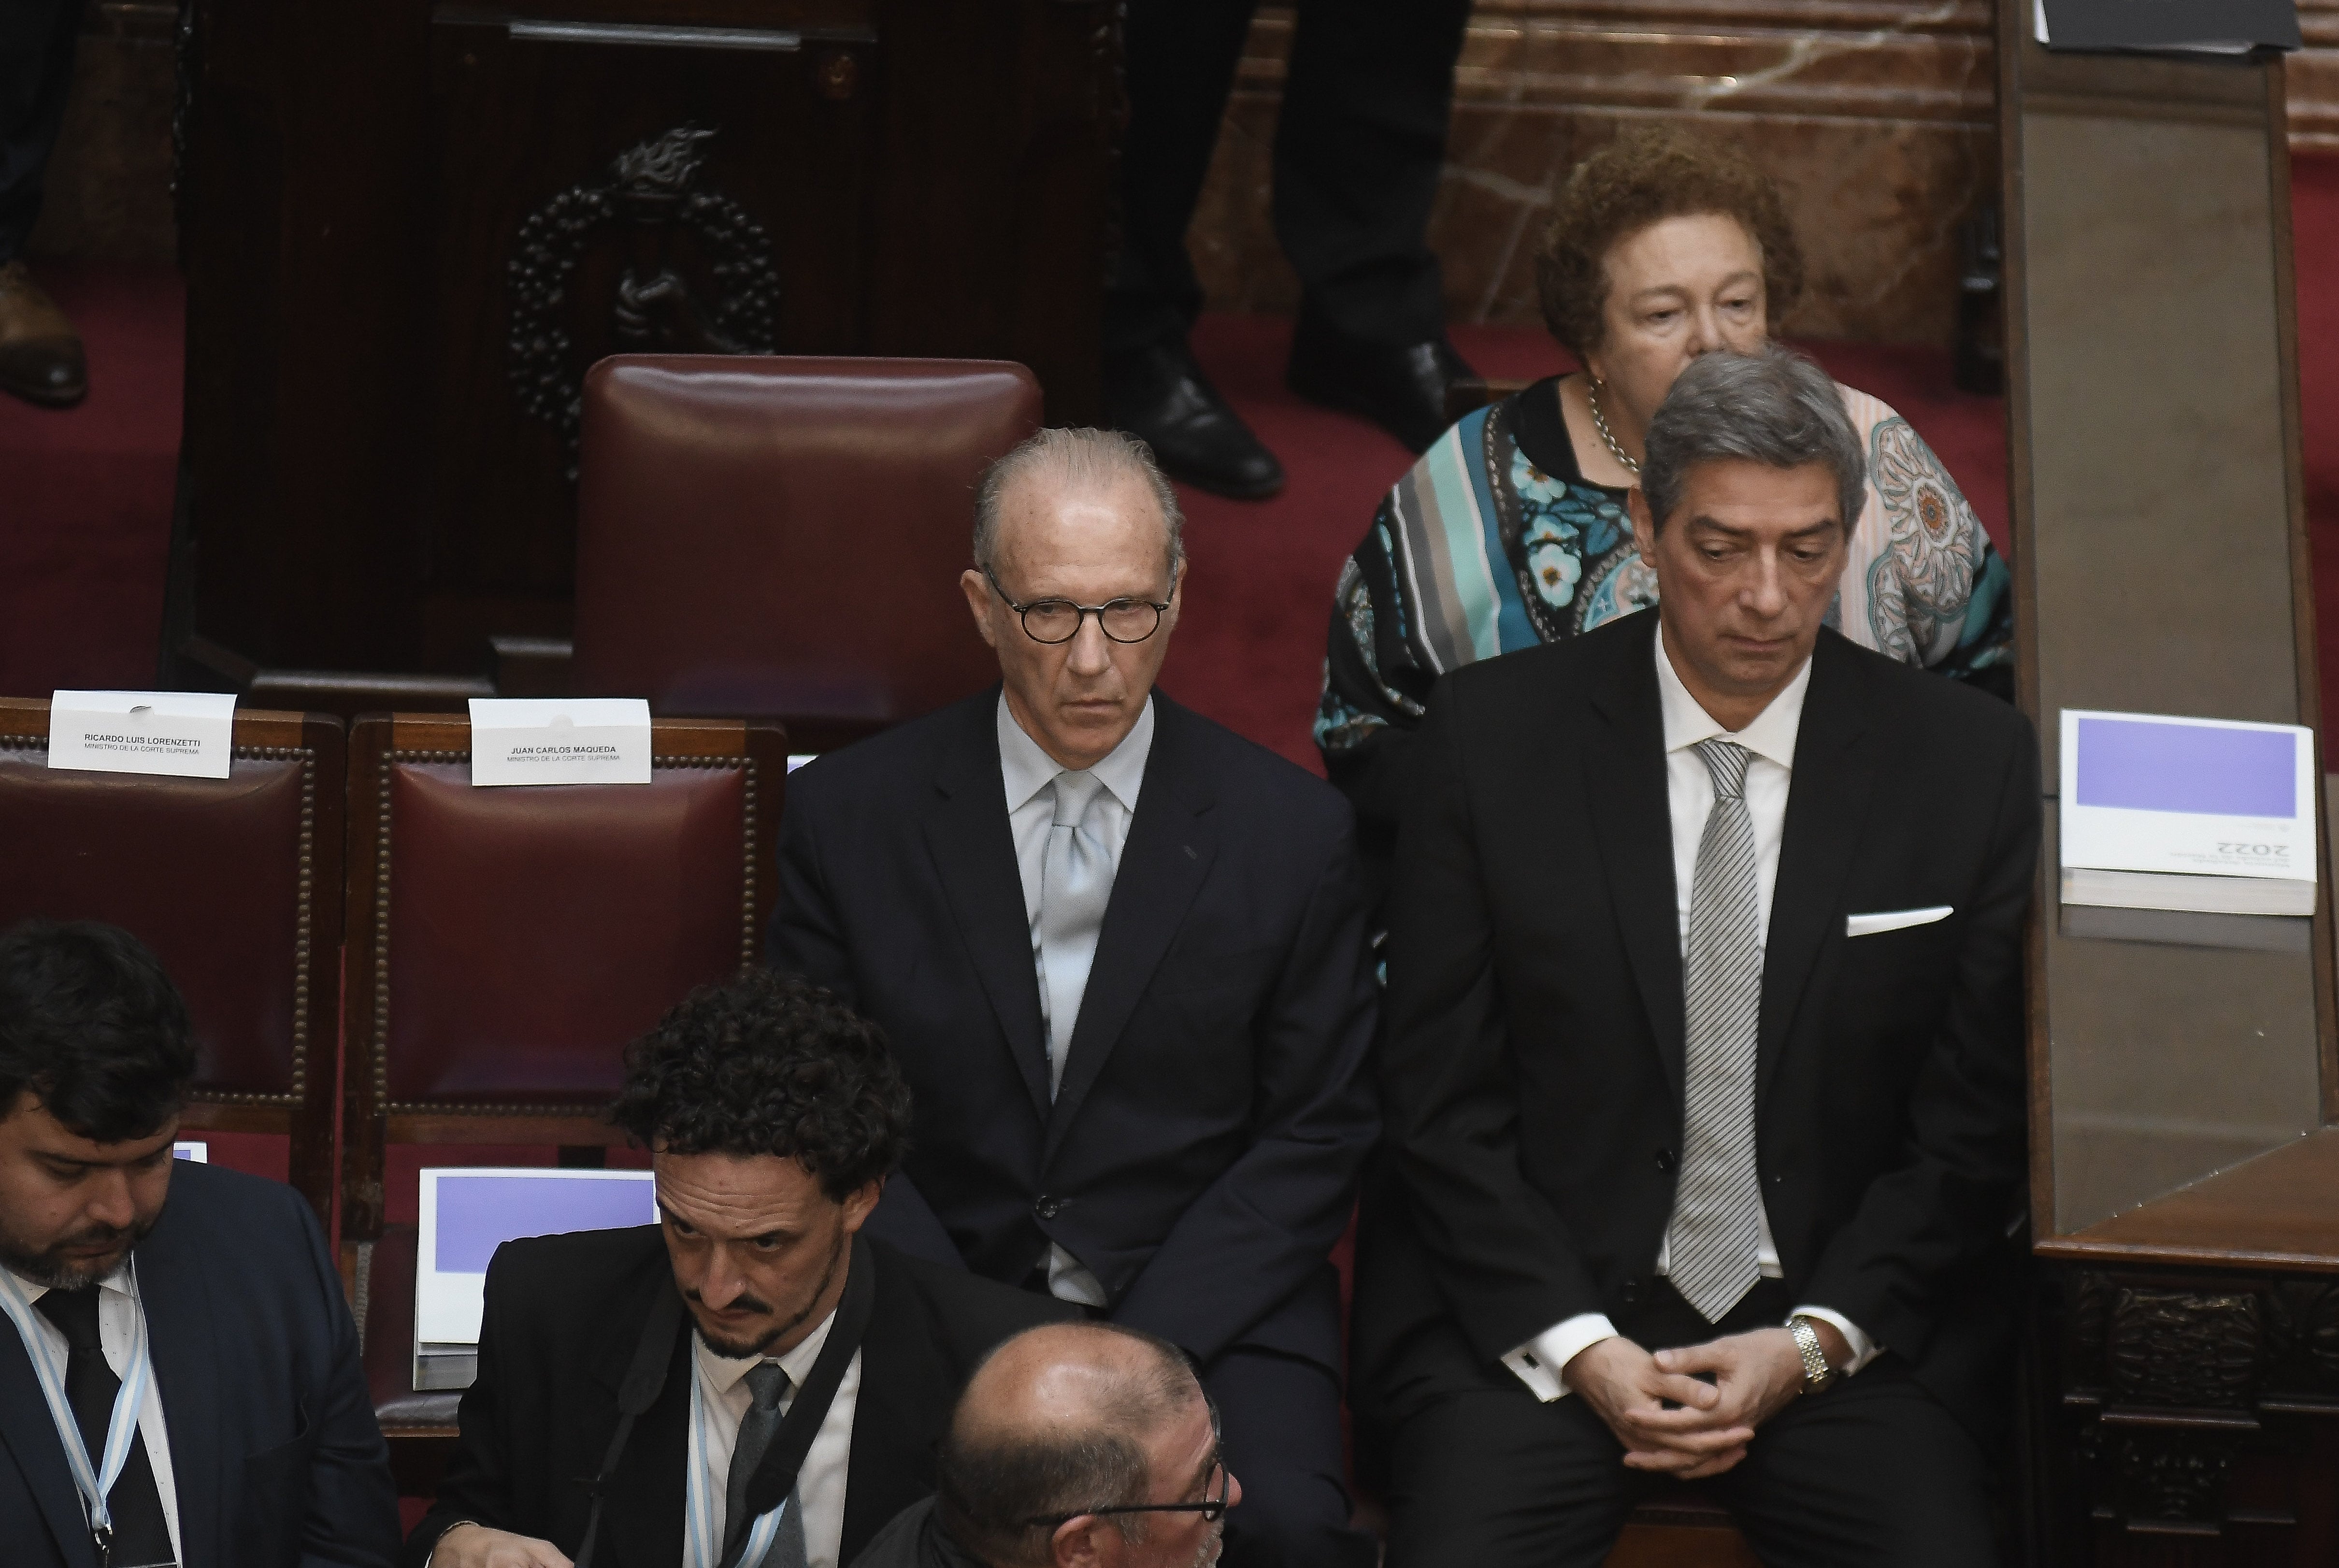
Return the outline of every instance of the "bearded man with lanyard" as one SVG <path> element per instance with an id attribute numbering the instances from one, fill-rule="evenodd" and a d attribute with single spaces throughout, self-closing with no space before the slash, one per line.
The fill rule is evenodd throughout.
<path id="1" fill-rule="evenodd" d="M 1075 1314 L 1073 1307 L 904 1256 L 858 1234 L 903 1152 L 910 1094 L 879 1031 L 819 988 L 759 972 L 696 991 L 627 1052 L 626 1079 L 611 1116 L 651 1152 L 662 1221 L 655 1226 L 532 1238 L 499 1247 L 488 1270 L 477 1379 L 460 1404 L 459 1439 L 434 1506 L 408 1540 L 404 1563 L 418 1568 L 617 1568 L 678 1562 L 686 1568 L 841 1568 L 898 1512 L 933 1492 L 935 1448 L 964 1377 L 992 1346 L 1026 1327 Z"/>
<path id="2" fill-rule="evenodd" d="M 187 1005 L 151 952 L 114 926 L 26 922 L 0 934 L 0 1555 L 14 1568 L 287 1568 L 324 1563 L 387 1568 L 399 1544 L 395 1489 L 360 1366 L 356 1334 L 316 1216 L 283 1184 L 173 1158 L 174 1132 L 198 1060 Z"/>

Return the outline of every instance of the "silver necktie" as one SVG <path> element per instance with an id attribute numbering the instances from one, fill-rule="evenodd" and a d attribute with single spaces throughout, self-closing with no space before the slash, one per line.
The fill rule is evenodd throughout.
<path id="1" fill-rule="evenodd" d="M 1762 981 L 1755 835 L 1743 792 L 1750 754 L 1738 744 L 1715 737 L 1695 746 L 1712 779 L 1715 798 L 1701 838 L 1693 875 L 1684 978 L 1685 1020 L 1684 1143 L 1668 1243 L 1669 1276 L 1677 1291 L 1710 1322 L 1719 1323 L 1760 1278 L 1760 1182 L 1757 1161 L 1755 1107 Z"/>
<path id="2" fill-rule="evenodd" d="M 749 1369 L 745 1376 L 751 1396 L 750 1409 L 742 1419 L 727 1475 L 725 1563 L 737 1564 L 755 1521 L 747 1512 L 746 1495 L 749 1484 L 785 1418 L 779 1403 L 788 1393 L 792 1382 L 783 1367 L 766 1360 Z M 772 1543 L 756 1565 L 739 1564 L 739 1568 L 805 1568 L 807 1554 L 798 1493 L 792 1489 Z"/>
<path id="3" fill-rule="evenodd" d="M 1052 780 L 1053 811 L 1044 858 L 1039 921 L 1040 964 L 1046 1004 L 1051 1096 L 1060 1084 L 1112 888 L 1114 869 L 1102 830 L 1102 783 L 1091 772 L 1063 771 Z"/>

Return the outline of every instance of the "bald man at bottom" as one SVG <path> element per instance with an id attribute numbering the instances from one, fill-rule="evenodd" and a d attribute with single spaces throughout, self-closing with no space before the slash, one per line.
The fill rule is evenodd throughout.
<path id="1" fill-rule="evenodd" d="M 1220 1455 L 1217 1415 L 1183 1353 L 1167 1342 L 1128 1327 L 1100 1322 L 1051 1325 L 1026 1331 L 1002 1343 L 978 1365 L 956 1406 L 939 1459 L 939 1494 L 909 1507 L 871 1542 L 854 1568 L 1206 1568 L 1219 1560 L 1226 1512 L 1241 1502 L 1242 1491 Z"/>

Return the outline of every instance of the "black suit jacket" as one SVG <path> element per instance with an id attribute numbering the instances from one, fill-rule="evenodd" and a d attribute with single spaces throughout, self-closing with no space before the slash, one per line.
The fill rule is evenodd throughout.
<path id="1" fill-rule="evenodd" d="M 285 1185 L 187 1161 L 173 1167 L 169 1196 L 157 1227 L 135 1249 L 136 1277 L 169 1440 L 184 1568 L 309 1568 L 328 1563 L 387 1567 L 398 1552 L 399 1517 L 386 1451 L 362 1375 L 354 1326 L 313 1211 Z M 19 1335 L 0 1317 L 0 1557 L 15 1568 L 95 1568 L 97 1559 L 58 1434 Z"/>
<path id="2" fill-rule="evenodd" d="M 618 1419 L 617 1397 L 656 1299 L 675 1289 L 669 1256 L 657 1225 L 516 1240 L 498 1248 L 488 1271 L 477 1379 L 460 1401 L 459 1437 L 432 1508 L 408 1540 L 402 1562 L 419 1568 L 447 1528 L 462 1519 L 550 1542 L 573 1558 L 580 1544 L 591 1503 L 585 1482 L 598 1474 Z M 983 1352 L 1021 1329 L 1071 1315 L 1071 1308 L 910 1257 L 873 1241 L 862 1254 L 874 1263 L 874 1302 L 861 1347 L 862 1373 L 852 1432 L 841 1561 L 848 1563 L 893 1515 L 932 1491 L 934 1451 L 963 1380 Z M 693 1335 L 680 1334 L 659 1398 L 637 1419 L 608 1491 L 595 1554 L 596 1568 L 643 1568 L 676 1562 L 684 1533 Z"/>
<path id="3" fill-rule="evenodd" d="M 1466 667 L 1442 681 L 1419 746 L 1416 800 L 1402 827 L 1391 902 L 1383 1088 L 1398 1201 L 1377 1206 L 1361 1264 L 1357 1343 L 1361 1362 L 1380 1362 L 1424 1320 L 1448 1315 L 1491 1377 L 1505 1352 L 1580 1312 L 1624 1319 L 1646 1294 L 1672 1208 L 1683 1111 L 1684 1007 L 1653 610 L 1570 641 Z M 2010 706 L 1821 633 L 1801 723 L 1765 954 L 1759 1048 L 1757 1128 L 1762 1196 L 1792 1298 L 1841 1312 L 1908 1362 L 1935 1395 L 1978 1425 L 1989 1420 L 1987 1376 L 2009 1331 L 1992 1288 L 2025 1168 L 2022 955 L 2039 832 L 2040 775 L 2029 725 Z M 1953 905 L 1941 922 L 1848 939 L 1847 914 Z"/>
<path id="4" fill-rule="evenodd" d="M 1058 1092 L 1051 1104 L 1038 981 L 1001 774 L 995 689 L 810 764 L 791 779 L 769 962 L 834 989 L 883 1026 L 914 1089 L 916 1125 L 905 1169 L 915 1192 L 888 1190 L 885 1209 L 924 1197 L 968 1267 L 1021 1285 L 1056 1240 L 1097 1274 L 1118 1320 L 1155 1332 L 1209 1361 L 1239 1338 L 1339 1366 L 1338 1304 L 1325 1259 L 1347 1220 L 1357 1168 L 1378 1131 L 1366 1065 L 1375 1004 L 1349 808 L 1327 784 L 1156 693 L 1155 737 Z"/>

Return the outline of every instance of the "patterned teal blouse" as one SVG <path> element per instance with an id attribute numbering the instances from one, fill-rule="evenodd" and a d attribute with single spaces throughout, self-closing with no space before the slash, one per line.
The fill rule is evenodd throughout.
<path id="1" fill-rule="evenodd" d="M 1385 848 L 1403 803 L 1395 762 L 1440 673 L 1481 659 L 1571 636 L 1657 602 L 1655 578 L 1633 547 L 1624 491 L 1584 478 L 1560 413 L 1554 377 L 1466 417 L 1440 439 L 1389 491 L 1337 581 L 1315 736 L 1331 777 L 1355 802 L 1368 851 Z M 1843 388 L 1846 408 L 1866 439 L 1870 468 L 1867 502 L 1853 528 L 1849 564 L 1828 623 L 1848 637 L 1890 656 L 2010 695 L 2011 596 L 2008 571 L 1939 460 L 1904 419 L 1877 399 Z"/>

